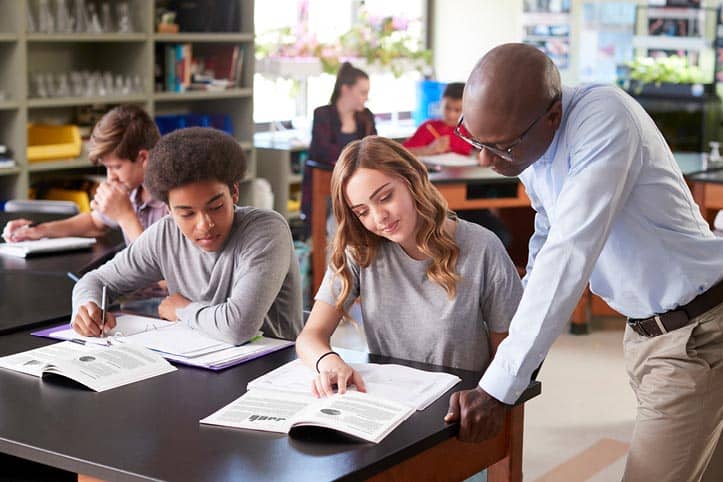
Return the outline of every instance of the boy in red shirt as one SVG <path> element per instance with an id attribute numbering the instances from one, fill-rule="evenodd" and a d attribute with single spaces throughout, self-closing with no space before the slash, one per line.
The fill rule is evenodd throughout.
<path id="1" fill-rule="evenodd" d="M 472 147 L 453 133 L 462 112 L 462 98 L 464 82 L 448 83 L 443 93 L 441 103 L 443 115 L 442 119 L 429 120 L 420 125 L 414 134 L 402 144 L 415 155 L 432 155 L 452 152 L 466 156 L 470 155 Z"/>
<path id="2" fill-rule="evenodd" d="M 429 120 L 420 125 L 414 134 L 402 144 L 416 156 L 423 156 L 440 154 L 451 152 L 470 157 L 472 146 L 453 133 L 455 129 L 462 111 L 462 97 L 465 83 L 448 83 L 443 93 L 441 103 L 443 115 L 442 119 L 436 120 Z M 493 231 L 501 240 L 506 247 L 510 247 L 511 239 L 511 234 L 494 210 L 483 209 L 457 211 L 457 215 L 462 219 L 479 224 Z"/>

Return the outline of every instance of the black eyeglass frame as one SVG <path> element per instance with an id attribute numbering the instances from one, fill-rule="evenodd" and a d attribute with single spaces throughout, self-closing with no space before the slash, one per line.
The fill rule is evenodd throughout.
<path id="1" fill-rule="evenodd" d="M 513 152 L 514 148 L 523 142 L 524 138 L 531 130 L 550 110 L 560 98 L 560 95 L 554 97 L 546 109 L 512 142 L 508 146 L 504 148 L 481 142 L 462 133 L 461 128 L 465 117 L 461 115 L 454 131 L 455 135 L 463 140 L 475 148 L 479 150 L 485 149 L 497 156 L 508 161 L 514 161 Z"/>

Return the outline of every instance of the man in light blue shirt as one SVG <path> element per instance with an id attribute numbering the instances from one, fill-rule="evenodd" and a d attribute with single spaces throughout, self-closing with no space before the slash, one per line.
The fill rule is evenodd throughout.
<path id="1" fill-rule="evenodd" d="M 493 49 L 478 62 L 466 85 L 461 122 L 471 135 L 458 134 L 480 150 L 480 164 L 508 176 L 520 175 L 536 213 L 523 297 L 511 323 L 509 337 L 503 341 L 477 389 L 453 394 L 447 421 L 461 419 L 460 438 L 473 441 L 490 437 L 506 404 L 513 403 L 526 388 L 556 337 L 561 333 L 588 281 L 592 291 L 629 318 L 624 343 L 627 370 L 638 401 L 637 419 L 624 476 L 625 481 L 699 481 L 709 463 L 723 426 L 723 240 L 715 237 L 702 217 L 664 138 L 639 103 L 614 86 L 561 87 L 558 70 L 550 59 L 533 47 L 520 44 L 506 44 Z"/>

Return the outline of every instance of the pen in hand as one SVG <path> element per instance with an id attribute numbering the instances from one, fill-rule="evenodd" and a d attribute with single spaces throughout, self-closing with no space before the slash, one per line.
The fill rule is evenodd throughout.
<path id="1" fill-rule="evenodd" d="M 106 335 L 104 330 L 106 317 L 107 305 L 107 286 L 103 285 L 102 289 L 101 302 L 101 332 L 100 336 L 103 337 Z"/>

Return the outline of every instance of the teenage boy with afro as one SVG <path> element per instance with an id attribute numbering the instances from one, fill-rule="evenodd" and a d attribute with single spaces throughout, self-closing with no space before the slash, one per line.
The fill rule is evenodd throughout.
<path id="1" fill-rule="evenodd" d="M 232 137 L 220 131 L 208 128 L 189 128 L 175 131 L 163 137 L 150 153 L 146 175 L 146 184 L 154 196 L 167 204 L 170 214 L 149 228 L 133 243 L 104 266 L 87 274 L 77 283 L 73 292 L 73 327 L 80 334 L 94 336 L 101 335 L 101 291 L 105 284 L 110 299 L 161 279 L 167 280 L 169 294 L 158 308 L 160 318 L 180 322 L 222 341 L 239 344 L 251 339 L 260 329 L 268 336 L 294 339 L 302 327 L 301 281 L 288 223 L 276 212 L 235 205 L 239 198 L 238 183 L 245 173 L 245 159 L 242 149 Z M 115 327 L 115 318 L 106 313 L 105 332 Z"/>

